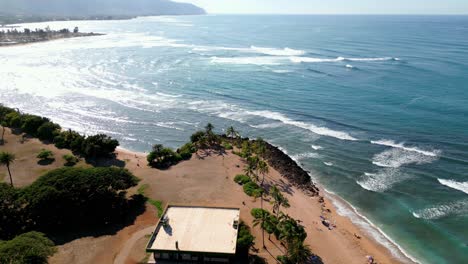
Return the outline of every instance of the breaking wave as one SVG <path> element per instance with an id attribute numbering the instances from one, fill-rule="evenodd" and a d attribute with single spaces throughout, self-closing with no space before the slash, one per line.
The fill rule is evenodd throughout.
<path id="1" fill-rule="evenodd" d="M 468 214 L 468 199 L 464 199 L 466 200 L 462 200 L 446 204 L 443 204 L 419 210 L 412 212 L 414 217 L 419 218 L 431 220 L 443 218 L 452 215 L 461 215 Z"/>
<path id="2" fill-rule="evenodd" d="M 289 156 L 295 161 L 298 162 L 305 159 L 310 159 L 317 158 L 320 156 L 316 153 L 309 152 L 303 153 L 302 153 Z"/>
<path id="3" fill-rule="evenodd" d="M 466 182 L 458 182 L 453 180 L 443 179 L 438 179 L 438 180 L 441 184 L 449 187 L 463 192 L 467 194 L 468 194 L 468 181 Z"/>
<path id="4" fill-rule="evenodd" d="M 437 150 L 433 151 L 422 150 L 416 147 L 408 147 L 403 144 L 405 143 L 396 143 L 396 142 L 392 140 L 388 140 L 382 139 L 384 140 L 371 141 L 372 144 L 374 144 L 392 147 L 402 149 L 407 151 L 416 152 L 425 155 L 429 156 L 434 157 L 438 156 L 440 153 L 441 152 Z"/>
<path id="5" fill-rule="evenodd" d="M 370 191 L 377 192 L 383 192 L 389 189 L 398 183 L 406 180 L 410 178 L 410 176 L 401 172 L 399 169 L 391 168 L 385 168 L 380 170 L 376 173 L 365 173 L 357 183 L 363 188 Z"/>
<path id="6" fill-rule="evenodd" d="M 282 123 L 294 126 L 311 131 L 312 132 L 319 135 L 328 136 L 344 140 L 349 140 L 353 141 L 358 140 L 345 132 L 333 130 L 326 127 L 322 127 L 312 124 L 293 120 L 287 117 L 282 114 L 276 112 L 266 111 L 247 111 L 247 114 L 251 115 L 258 116 L 270 119 L 281 121 Z"/>
<path id="7" fill-rule="evenodd" d="M 311 145 L 311 148 L 315 150 L 319 150 L 324 148 L 318 145 Z"/>
<path id="8" fill-rule="evenodd" d="M 421 164 L 430 163 L 436 160 L 438 156 L 428 156 L 421 153 L 398 148 L 392 148 L 381 153 L 374 155 L 372 162 L 375 165 L 382 167 L 397 168 L 405 165 L 412 164 Z"/>

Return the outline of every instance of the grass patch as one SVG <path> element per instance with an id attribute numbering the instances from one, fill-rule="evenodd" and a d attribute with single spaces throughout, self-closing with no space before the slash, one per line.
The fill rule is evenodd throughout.
<path id="1" fill-rule="evenodd" d="M 158 218 L 161 218 L 164 210 L 162 201 L 154 200 L 150 198 L 146 195 L 146 192 L 149 187 L 149 185 L 147 184 L 143 184 L 137 189 L 137 193 L 146 197 L 147 198 L 147 202 L 152 205 L 157 209 L 158 213 Z"/>
<path id="2" fill-rule="evenodd" d="M 137 193 L 141 195 L 146 196 L 146 191 L 149 187 L 149 185 L 148 184 L 144 184 L 142 185 L 137 189 Z"/>
<path id="3" fill-rule="evenodd" d="M 163 214 L 163 210 L 164 210 L 162 201 L 155 200 L 151 199 L 148 199 L 148 203 L 149 203 L 155 207 L 157 209 L 158 213 L 158 218 L 161 218 Z"/>

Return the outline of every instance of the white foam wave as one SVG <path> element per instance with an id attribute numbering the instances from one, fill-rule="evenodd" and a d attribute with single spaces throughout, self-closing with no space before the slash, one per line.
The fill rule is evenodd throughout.
<path id="1" fill-rule="evenodd" d="M 372 144 L 376 144 L 396 148 L 402 149 L 408 151 L 416 152 L 421 154 L 429 156 L 434 157 L 438 156 L 440 153 L 440 152 L 441 151 L 437 150 L 432 151 L 422 150 L 416 147 L 409 147 L 405 146 L 403 142 L 401 143 L 396 143 L 395 141 L 391 140 L 386 140 L 385 139 L 381 140 L 371 141 Z"/>
<path id="2" fill-rule="evenodd" d="M 252 125 L 248 125 L 254 128 L 264 129 L 267 128 L 275 128 L 279 127 L 283 125 L 283 123 L 266 123 L 268 124 Z"/>
<path id="3" fill-rule="evenodd" d="M 443 179 L 438 179 L 439 182 L 444 185 L 449 187 L 463 192 L 467 194 L 468 194 L 468 181 L 466 182 L 458 182 L 453 180 Z"/>
<path id="4" fill-rule="evenodd" d="M 437 205 L 437 206 L 427 208 L 415 211 L 412 213 L 414 217 L 419 218 L 425 219 L 432 220 L 443 218 L 452 215 L 463 215 L 468 214 L 468 199 L 464 199 L 466 200 L 462 200 L 450 203 Z"/>
<path id="5" fill-rule="evenodd" d="M 335 165 L 331 162 L 322 162 L 327 166 L 332 166 Z"/>
<path id="6" fill-rule="evenodd" d="M 392 148 L 381 153 L 374 155 L 372 162 L 375 165 L 382 167 L 397 168 L 405 165 L 412 164 L 421 164 L 430 163 L 436 160 L 438 158 L 434 156 L 428 156 L 418 152 L 409 151 L 404 149 Z"/>
<path id="7" fill-rule="evenodd" d="M 353 66 L 349 64 L 348 63 L 345 67 L 349 69 L 353 69 L 355 67 Z"/>
<path id="8" fill-rule="evenodd" d="M 290 73 L 294 71 L 289 70 L 272 70 L 272 72 L 277 73 Z"/>
<path id="9" fill-rule="evenodd" d="M 363 61 L 361 62 L 370 61 L 383 61 L 392 59 L 390 58 L 346 58 L 342 57 L 332 58 L 320 58 L 297 56 L 265 56 L 243 57 L 215 57 L 210 58 L 212 63 L 225 64 L 239 64 L 268 65 L 279 65 L 293 63 L 321 63 L 330 62 L 353 61 Z"/>
<path id="10" fill-rule="evenodd" d="M 305 51 L 301 50 L 297 50 L 288 48 L 287 47 L 283 49 L 270 48 L 262 47 L 251 46 L 251 49 L 255 52 L 264 54 L 268 55 L 279 56 L 299 56 L 305 54 Z"/>
<path id="11" fill-rule="evenodd" d="M 333 193 L 325 189 L 325 196 L 330 199 L 337 210 L 337 213 L 342 216 L 349 218 L 352 222 L 362 230 L 372 237 L 376 241 L 387 248 L 391 253 L 394 256 L 404 263 L 406 263 L 410 260 L 415 263 L 419 263 L 417 259 L 416 259 L 408 253 L 386 234 L 366 217 L 359 212 L 356 208 L 344 200 L 340 198 Z"/>
<path id="12" fill-rule="evenodd" d="M 386 61 L 395 60 L 395 58 L 389 57 L 382 57 L 378 58 L 345 58 L 345 60 L 350 61 Z"/>
<path id="13" fill-rule="evenodd" d="M 312 124 L 293 120 L 287 117 L 282 114 L 276 112 L 266 111 L 247 111 L 247 114 L 266 118 L 280 121 L 286 124 L 294 126 L 311 131 L 312 132 L 319 135 L 328 136 L 344 140 L 349 140 L 353 141 L 358 140 L 345 132 L 333 130 L 326 127 L 322 127 Z"/>
<path id="14" fill-rule="evenodd" d="M 406 180 L 410 178 L 410 176 L 401 172 L 399 169 L 391 168 L 380 169 L 377 173 L 365 173 L 357 183 L 363 188 L 370 191 L 377 192 L 383 192 L 389 189 L 398 183 Z"/>
<path id="15" fill-rule="evenodd" d="M 280 57 L 256 56 L 258 57 L 211 57 L 211 63 L 222 64 L 226 64 L 253 65 L 280 65 L 284 59 Z"/>
<path id="16" fill-rule="evenodd" d="M 320 150 L 324 148 L 318 145 L 311 145 L 311 148 L 315 150 Z"/>
<path id="17" fill-rule="evenodd" d="M 305 159 L 310 159 L 317 158 L 320 156 L 316 153 L 309 152 L 303 153 L 302 153 L 289 156 L 295 161 L 298 162 Z"/>

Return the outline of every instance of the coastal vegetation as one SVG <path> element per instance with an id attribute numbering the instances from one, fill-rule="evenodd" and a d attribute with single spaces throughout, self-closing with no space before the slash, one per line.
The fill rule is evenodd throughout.
<path id="1" fill-rule="evenodd" d="M 75 156 L 71 154 L 66 154 L 62 156 L 63 158 L 66 162 L 64 165 L 70 167 L 74 166 L 75 165 L 79 162 L 79 159 Z"/>
<path id="2" fill-rule="evenodd" d="M 36 157 L 41 161 L 45 162 L 49 161 L 53 161 L 54 159 L 54 155 L 52 151 L 44 149 L 42 149 L 38 154 Z"/>
<path id="3" fill-rule="evenodd" d="M 118 221 L 137 206 L 141 206 L 141 195 L 135 195 L 129 198 L 126 197 L 126 190 L 131 187 L 136 186 L 139 180 L 127 170 L 113 167 L 103 168 L 91 167 L 93 168 L 62 168 L 51 171 L 41 176 L 31 185 L 21 188 L 14 188 L 4 183 L 0 184 L 0 215 L 5 216 L 0 218 L 0 239 L 9 239 L 17 235 L 30 230 L 36 230 L 48 233 L 77 230 L 93 227 L 105 226 L 113 222 Z"/>
<path id="4" fill-rule="evenodd" d="M 15 109 L 0 105 L 0 122 L 3 126 L 10 127 L 15 134 L 25 134 L 34 137 L 36 137 L 45 142 L 54 143 L 57 148 L 64 148 L 69 149 L 76 154 L 88 159 L 103 158 L 110 157 L 114 152 L 119 143 L 118 141 L 104 134 L 85 136 L 71 130 L 62 131 L 60 126 L 47 118 L 29 114 L 24 114 Z"/>
<path id="5" fill-rule="evenodd" d="M 74 27 L 73 32 L 66 28 L 59 30 L 51 30 L 48 26 L 44 29 L 38 29 L 32 30 L 28 28 L 23 29 L 23 31 L 20 31 L 15 28 L 4 30 L 0 30 L 0 46 L 8 46 L 22 44 L 30 43 L 47 41 L 57 39 L 68 38 L 81 37 L 101 35 L 103 34 L 87 33 L 80 33 L 78 27 Z"/>
<path id="6" fill-rule="evenodd" d="M 6 167 L 9 175 L 10 181 L 11 186 L 13 186 L 13 182 L 10 166 L 15 160 L 16 159 L 14 154 L 7 152 L 0 152 L 0 163 L 1 165 Z"/>
<path id="7" fill-rule="evenodd" d="M 53 241 L 49 239 L 42 233 L 32 231 L 27 233 L 22 234 L 16 237 L 11 240 L 5 241 L 0 241 L 0 263 L 23 264 L 27 264 L 31 263 L 38 264 L 43 264 L 47 263 L 48 257 L 52 256 L 56 251 Z"/>

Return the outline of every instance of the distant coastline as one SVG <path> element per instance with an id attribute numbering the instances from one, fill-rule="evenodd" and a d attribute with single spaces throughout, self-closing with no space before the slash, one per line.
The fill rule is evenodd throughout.
<path id="1" fill-rule="evenodd" d="M 0 47 L 7 47 L 48 41 L 60 39 L 70 38 L 85 37 L 105 35 L 98 33 L 86 33 L 78 32 L 78 27 L 73 31 L 69 31 L 68 29 L 64 29 L 57 31 L 52 31 L 49 29 L 36 29 L 34 32 L 29 29 L 24 29 L 24 31 L 17 31 L 16 28 L 11 29 L 11 27 L 7 30 L 2 30 L 0 27 Z"/>

